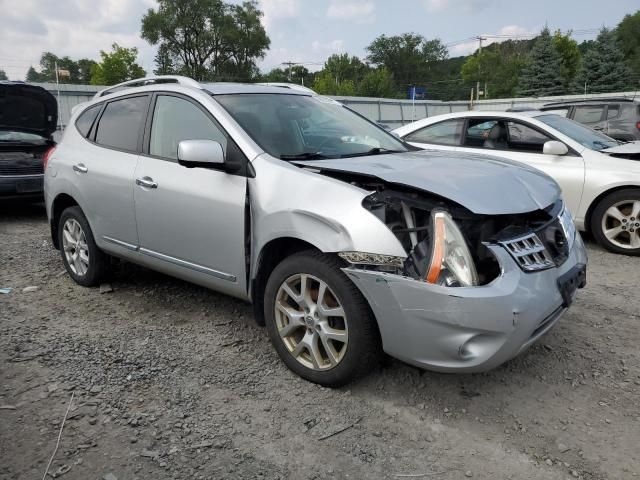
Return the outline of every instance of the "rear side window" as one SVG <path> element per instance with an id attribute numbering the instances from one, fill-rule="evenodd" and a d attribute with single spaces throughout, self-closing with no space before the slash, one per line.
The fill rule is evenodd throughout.
<path id="1" fill-rule="evenodd" d="M 410 134 L 403 139 L 408 142 L 441 144 L 444 145 L 460 145 L 463 130 L 464 120 L 460 119 L 453 119 L 428 126 Z"/>
<path id="2" fill-rule="evenodd" d="M 608 106 L 607 115 L 607 119 L 612 119 L 618 116 L 619 112 L 619 105 L 610 105 Z"/>
<path id="3" fill-rule="evenodd" d="M 75 123 L 76 127 L 82 136 L 86 138 L 102 106 L 103 105 L 99 104 L 91 107 L 85 110 L 78 118 Z"/>
<path id="4" fill-rule="evenodd" d="M 155 156 L 176 160 L 177 156 L 178 143 L 183 140 L 211 140 L 219 142 L 226 153 L 226 136 L 202 110 L 191 102 L 174 96 L 160 95 L 156 101 L 151 131 L 149 153 Z"/>
<path id="5" fill-rule="evenodd" d="M 144 119 L 147 112 L 148 100 L 148 96 L 141 96 L 139 97 L 130 97 L 110 102 L 107 104 L 99 121 L 96 134 L 96 143 L 109 147 L 130 151 L 136 151 L 137 149 Z"/>
<path id="6" fill-rule="evenodd" d="M 602 119 L 604 111 L 604 106 L 575 106 L 574 120 L 584 124 L 597 123 Z"/>

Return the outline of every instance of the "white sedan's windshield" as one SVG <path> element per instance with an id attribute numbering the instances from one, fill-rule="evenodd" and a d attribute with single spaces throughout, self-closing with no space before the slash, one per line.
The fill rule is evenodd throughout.
<path id="1" fill-rule="evenodd" d="M 591 129 L 575 121 L 553 114 L 534 117 L 538 120 L 557 130 L 567 136 L 571 138 L 585 147 L 594 150 L 599 151 L 603 149 L 619 145 L 619 142 L 612 138 Z"/>
<path id="2" fill-rule="evenodd" d="M 235 94 L 231 95 L 216 95 L 215 99 L 228 111 L 254 141 L 272 156 L 286 160 L 307 159 L 342 158 L 376 154 L 407 151 L 408 147 L 400 140 L 336 102 L 325 97 L 281 94 Z"/>

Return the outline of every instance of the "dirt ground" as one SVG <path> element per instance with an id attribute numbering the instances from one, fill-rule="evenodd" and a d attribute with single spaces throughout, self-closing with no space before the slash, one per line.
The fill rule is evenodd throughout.
<path id="1" fill-rule="evenodd" d="M 301 380 L 286 369 L 269 344 L 265 331 L 253 322 L 250 305 L 126 263 L 117 267 L 108 293 L 77 286 L 64 272 L 58 252 L 52 248 L 43 208 L 0 205 L 0 286 L 14 289 L 0 298 L 0 479 L 41 479 L 52 454 L 70 398 L 74 395 L 50 474 L 65 479 L 331 479 L 375 479 L 432 478 L 443 479 L 640 479 L 640 259 L 608 254 L 588 240 L 590 260 L 587 289 L 580 291 L 575 305 L 554 330 L 522 356 L 487 374 L 449 375 L 425 372 L 390 359 L 359 383 L 333 391 Z M 39 287 L 36 291 L 22 292 L 28 286 Z"/>

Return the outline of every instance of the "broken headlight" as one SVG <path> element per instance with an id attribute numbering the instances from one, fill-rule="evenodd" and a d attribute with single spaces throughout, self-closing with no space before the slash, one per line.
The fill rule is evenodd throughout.
<path id="1" fill-rule="evenodd" d="M 452 287 L 461 286 L 475 286 L 479 284 L 478 274 L 471 254 L 464 237 L 449 213 L 442 211 L 436 211 L 432 213 L 433 230 L 432 253 L 425 280 L 429 283 Z"/>

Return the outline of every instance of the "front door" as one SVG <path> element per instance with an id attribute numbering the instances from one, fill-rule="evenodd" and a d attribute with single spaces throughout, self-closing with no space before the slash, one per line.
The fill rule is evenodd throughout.
<path id="1" fill-rule="evenodd" d="M 158 94 L 154 102 L 147 154 L 140 157 L 135 173 L 134 199 L 141 253 L 154 261 L 154 266 L 173 274 L 232 294 L 241 295 L 246 293 L 245 229 L 246 178 L 207 168 L 187 168 L 177 162 L 178 143 L 182 140 L 205 139 L 219 141 L 226 153 L 229 140 L 221 128 L 203 107 L 182 96 Z"/>

